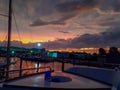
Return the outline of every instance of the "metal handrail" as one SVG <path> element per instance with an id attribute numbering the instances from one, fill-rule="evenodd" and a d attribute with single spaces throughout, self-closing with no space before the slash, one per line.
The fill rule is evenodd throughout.
<path id="1" fill-rule="evenodd" d="M 28 70 L 32 70 L 45 68 L 49 68 L 51 71 L 51 67 L 50 66 L 46 66 L 48 67 L 45 67 L 33 68 L 21 69 L 23 71 Z M 10 70 L 8 71 L 0 71 L 0 73 L 7 72 L 16 72 L 21 70 Z"/>
<path id="2" fill-rule="evenodd" d="M 19 76 L 17 77 L 22 77 L 22 72 L 28 70 L 34 70 L 39 69 L 37 70 L 41 69 L 45 69 L 48 68 L 51 72 L 52 70 L 50 66 L 46 66 L 46 67 L 33 68 L 22 69 L 20 70 L 21 69 L 17 70 L 13 70 L 5 71 L 7 70 L 3 71 L 0 71 L 0 73 L 9 73 L 14 72 L 12 73 L 19 72 Z M 38 73 L 40 73 L 36 71 L 36 75 Z M 29 75 L 31 75 L 30 73 Z M 5 78 L 6 78 L 6 77 L 5 76 Z M 8 79 L 7 78 L 7 80 L 8 80 Z"/>

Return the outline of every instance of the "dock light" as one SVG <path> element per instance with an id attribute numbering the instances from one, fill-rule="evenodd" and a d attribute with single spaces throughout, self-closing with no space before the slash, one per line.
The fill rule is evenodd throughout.
<path id="1" fill-rule="evenodd" d="M 37 46 L 40 47 L 41 47 L 42 44 L 41 43 L 37 43 Z"/>
<path id="2" fill-rule="evenodd" d="M 33 53 L 32 49 L 30 52 L 31 53 Z"/>
<path id="3" fill-rule="evenodd" d="M 16 53 L 14 52 L 16 51 L 12 51 L 12 54 Z"/>
<path id="4" fill-rule="evenodd" d="M 42 44 L 41 43 L 37 43 L 38 53 L 42 52 L 41 51 L 41 48 Z"/>

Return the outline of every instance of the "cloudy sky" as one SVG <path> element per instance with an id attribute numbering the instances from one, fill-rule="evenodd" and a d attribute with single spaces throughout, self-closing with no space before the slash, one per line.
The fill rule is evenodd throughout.
<path id="1" fill-rule="evenodd" d="M 24 46 L 29 47 L 35 47 L 36 42 L 42 42 L 42 46 L 46 48 L 70 48 L 91 47 L 102 47 L 111 46 L 120 47 L 120 0 L 13 0 L 13 10 L 12 31 L 12 45 L 15 45 L 20 46 L 20 43 L 24 44 Z M 2 45 L 4 44 L 4 40 L 6 40 L 7 34 L 7 18 L 2 15 L 8 15 L 8 1 L 10 0 L 0 0 L 0 44 Z M 16 21 L 17 25 L 15 23 Z"/>

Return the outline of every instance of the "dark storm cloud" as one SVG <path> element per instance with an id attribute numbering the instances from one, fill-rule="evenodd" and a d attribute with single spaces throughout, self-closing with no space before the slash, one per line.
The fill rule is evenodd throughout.
<path id="1" fill-rule="evenodd" d="M 96 42 L 97 45 L 98 41 L 99 40 L 100 40 L 99 36 L 95 34 L 85 34 L 83 35 L 82 35 L 79 37 L 74 38 L 71 42 L 74 43 L 78 44 L 83 43 L 86 45 L 89 45 Z"/>
<path id="2" fill-rule="evenodd" d="M 100 11 L 105 13 L 112 12 L 119 12 L 120 10 L 120 1 L 118 0 L 69 0 L 67 1 L 63 1 L 61 4 L 60 2 L 56 5 L 57 4 L 52 5 L 54 6 L 53 9 L 57 11 L 61 17 L 59 20 L 47 22 L 48 21 L 42 21 L 42 23 L 40 19 L 38 19 L 37 21 L 31 22 L 33 23 L 29 26 L 36 26 L 47 25 L 51 24 L 52 25 L 63 25 L 67 24 L 67 21 L 72 19 L 77 16 L 85 12 L 87 12 L 93 10 L 95 8 L 99 9 Z M 102 26 L 106 26 L 105 25 L 107 26 L 107 24 L 110 25 L 115 24 L 113 25 L 118 25 L 117 22 L 104 22 L 99 24 Z M 54 12 L 52 11 L 52 13 L 56 13 Z M 98 18 L 98 15 L 97 16 Z M 93 19 L 94 21 L 94 18 Z"/>
<path id="3" fill-rule="evenodd" d="M 53 11 L 54 4 L 59 3 L 59 1 L 53 0 L 52 1 L 50 0 L 14 0 L 13 3 L 13 8 L 16 12 L 17 13 L 21 15 L 21 16 L 25 16 L 27 18 L 28 17 L 32 19 L 38 18 L 40 16 L 44 16 L 49 15 L 54 12 Z M 54 3 L 51 2 L 53 1 Z"/>
<path id="4" fill-rule="evenodd" d="M 69 34 L 71 32 L 63 31 L 58 31 L 61 33 L 65 34 Z"/>
<path id="5" fill-rule="evenodd" d="M 36 26 L 49 25 L 65 25 L 66 23 L 65 22 L 71 18 L 75 16 L 73 15 L 64 15 L 66 16 L 63 15 L 59 20 L 47 22 L 48 21 L 43 21 L 39 19 L 38 19 L 31 24 L 29 25 L 32 26 Z"/>
<path id="6" fill-rule="evenodd" d="M 72 18 L 81 13 L 83 12 L 81 11 L 87 11 L 91 10 L 95 7 L 96 8 L 98 8 L 103 11 L 112 10 L 116 12 L 119 12 L 120 10 L 120 1 L 118 0 L 15 0 L 13 3 L 13 8 L 15 13 L 18 14 L 19 14 L 20 18 L 22 17 L 24 19 L 30 19 L 32 20 L 32 24 L 29 26 L 49 25 L 47 24 L 58 25 L 65 25 L 67 20 L 68 20 Z M 61 16 L 60 20 L 52 21 L 51 22 L 43 21 L 41 23 L 41 20 L 39 18 L 36 22 L 35 19 L 41 17 L 39 16 L 43 16 L 50 17 L 48 16 L 55 13 L 54 10 L 58 11 Z M 6 0 L 1 0 L 2 2 Z M 40 21 L 38 21 L 39 19 Z M 70 18 L 67 18 L 68 17 Z"/>
<path id="7" fill-rule="evenodd" d="M 66 48 L 67 45 L 69 41 L 70 40 L 58 39 L 54 41 L 44 42 L 43 45 L 44 47 L 52 49 L 65 48 Z"/>
<path id="8" fill-rule="evenodd" d="M 111 28 L 110 30 L 103 32 L 99 34 L 85 34 L 79 37 L 74 38 L 71 42 L 72 43 L 76 43 L 76 48 L 77 47 L 78 47 L 77 45 L 79 45 L 79 47 L 91 47 L 94 46 L 94 47 L 105 46 L 111 46 L 109 45 L 114 46 L 120 46 L 120 40 L 119 42 L 120 38 L 120 27 L 116 27 L 118 28 Z M 85 46 L 82 46 L 83 45 Z"/>
<path id="9" fill-rule="evenodd" d="M 24 22 L 28 20 L 32 22 L 30 25 L 31 26 L 36 26 L 55 25 L 68 25 L 67 29 L 68 30 L 71 24 L 71 28 L 72 27 L 71 23 L 69 25 L 69 21 L 72 22 L 73 25 L 74 22 L 74 28 L 71 29 L 71 33 L 75 34 L 74 33 L 78 25 L 79 26 L 83 26 L 83 28 L 77 28 L 82 31 L 78 31 L 81 32 L 83 31 L 86 32 L 82 35 L 77 35 L 80 33 L 77 33 L 75 38 L 67 40 L 62 39 L 58 39 L 54 41 L 51 41 L 43 43 L 45 47 L 54 48 L 73 48 L 88 47 L 111 46 L 120 46 L 120 25 L 119 27 L 120 21 L 120 0 L 14 0 L 13 6 L 14 12 L 17 18 L 17 21 L 19 18 L 19 22 L 24 21 Z M 7 8 L 6 10 L 6 4 L 4 5 L 1 3 L 4 1 L 9 1 L 7 0 L 0 0 L 0 6 L 3 10 L 2 12 L 6 14 L 8 10 Z M 85 29 L 90 30 L 96 30 L 99 34 L 90 34 L 85 31 Z M 63 30 L 59 31 L 58 32 L 66 34 L 70 32 L 64 30 L 67 30 L 65 29 L 63 27 Z M 34 43 L 30 43 L 23 46 L 27 47 L 31 47 L 35 44 Z M 104 32 L 99 33 L 99 26 L 101 29 L 101 26 L 103 31 L 104 29 Z M 20 43 L 14 40 L 13 45 L 17 45 Z M 19 27 L 24 25 L 23 24 L 23 23 L 19 23 Z M 24 30 L 26 29 L 21 29 L 22 32 L 26 31 Z M 88 12 L 89 10 L 89 13 L 84 14 L 84 12 Z M 107 29 L 103 26 L 107 26 L 108 27 Z M 1 22 L 1 27 L 3 26 Z M 31 29 L 35 30 L 32 28 L 31 28 Z M 48 30 L 50 29 L 48 28 L 47 28 Z M 55 30 L 54 27 L 53 30 Z M 28 26 L 28 21 L 27 24 Z M 94 14 L 95 12 L 95 16 Z M 52 15 L 52 19 L 51 17 Z M 75 20 L 76 18 L 76 22 Z"/>
<path id="10" fill-rule="evenodd" d="M 39 26 L 37 25 L 41 26 L 39 25 L 45 25 L 49 24 L 49 22 L 45 22 L 39 19 L 35 21 L 29 26 Z"/>
<path id="11" fill-rule="evenodd" d="M 29 26 L 36 26 L 47 25 L 51 24 L 52 25 L 65 25 L 67 20 L 71 19 L 76 16 L 81 12 L 87 11 L 92 9 L 96 4 L 97 3 L 93 0 L 82 0 L 80 1 L 70 1 L 62 3 L 59 4 L 55 6 L 55 8 L 61 16 L 62 17 L 58 20 L 49 22 L 45 21 L 41 21 L 39 18 L 37 21 L 31 22 L 33 23 Z"/>
<path id="12" fill-rule="evenodd" d="M 66 39 L 57 39 L 54 41 L 43 42 L 42 44 L 43 48 L 55 49 L 66 48 L 75 48 L 90 47 L 99 47 L 114 46 L 119 47 L 120 45 L 120 27 L 116 27 L 118 28 L 112 28 L 108 31 L 102 32 L 99 34 L 84 34 L 80 36 L 76 37 L 72 39 L 64 40 Z M 26 44 L 23 44 L 23 46 L 28 48 L 28 47 L 30 48 L 35 47 L 36 43 L 30 43 Z M 20 46 L 22 42 L 14 41 L 13 40 L 12 45 L 15 45 Z M 4 42 L 0 42 L 3 46 L 3 43 L 6 43 Z"/>
<path id="13" fill-rule="evenodd" d="M 101 0 L 97 1 L 99 2 L 98 6 L 99 4 L 99 9 L 103 10 L 104 11 L 110 11 L 111 10 L 115 12 L 120 12 L 120 1 L 118 0 Z"/>
<path id="14" fill-rule="evenodd" d="M 120 21 L 113 21 L 109 22 L 103 22 L 98 24 L 98 25 L 103 26 L 108 26 L 117 27 L 118 26 L 119 28 L 120 24 L 119 26 Z"/>
<path id="15" fill-rule="evenodd" d="M 101 35 L 104 41 L 113 43 L 119 40 L 120 40 L 120 27 L 115 27 L 117 28 L 112 28 L 108 30 L 110 31 L 102 32 Z"/>
<path id="16" fill-rule="evenodd" d="M 65 22 L 60 20 L 56 21 L 53 21 L 49 22 L 43 21 L 39 19 L 35 21 L 31 24 L 29 25 L 32 26 L 38 26 L 51 25 L 65 25 Z"/>
<path id="17" fill-rule="evenodd" d="M 105 26 L 118 27 L 119 27 L 119 25 L 120 21 L 114 17 L 113 19 L 113 17 L 109 18 L 106 17 L 106 18 L 98 20 L 94 21 L 96 22 L 93 21 L 93 23 L 97 24 L 95 25 Z"/>
<path id="18" fill-rule="evenodd" d="M 93 8 L 96 4 L 95 0 L 78 0 L 80 1 L 75 1 L 62 3 L 56 6 L 56 9 L 60 12 L 66 13 L 70 12 L 79 11 L 86 9 Z"/>
<path id="19" fill-rule="evenodd" d="M 114 46 L 119 47 L 120 45 L 120 27 L 116 27 L 118 28 L 111 28 L 109 31 L 100 33 L 101 34 L 85 34 L 81 36 L 76 37 L 72 39 L 67 40 L 61 39 L 63 40 L 59 39 L 55 41 L 52 41 L 44 43 L 45 46 L 49 45 L 50 46 L 48 47 L 53 49 L 54 48 L 58 49 L 56 48 L 74 48 L 89 47 L 99 47 Z M 51 46 L 52 44 L 52 47 Z"/>
<path id="20" fill-rule="evenodd" d="M 114 0 L 113 3 L 113 7 L 112 7 L 115 12 L 120 12 L 120 1 L 118 0 Z"/>

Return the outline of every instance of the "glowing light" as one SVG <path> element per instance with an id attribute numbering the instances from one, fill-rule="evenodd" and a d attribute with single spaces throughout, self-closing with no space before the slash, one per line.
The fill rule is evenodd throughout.
<path id="1" fill-rule="evenodd" d="M 39 48 L 42 44 L 41 43 L 37 43 L 37 45 Z"/>
<path id="2" fill-rule="evenodd" d="M 14 52 L 16 51 L 12 51 L 12 54 L 16 53 Z"/>
<path id="3" fill-rule="evenodd" d="M 35 64 L 35 68 L 37 68 L 41 67 L 41 66 L 40 62 L 37 66 L 37 64 Z"/>
<path id="4" fill-rule="evenodd" d="M 32 49 L 30 52 L 31 53 L 33 53 Z"/>

